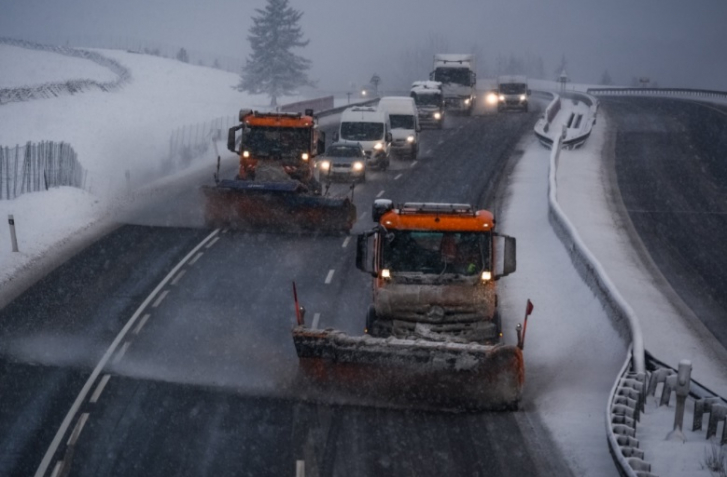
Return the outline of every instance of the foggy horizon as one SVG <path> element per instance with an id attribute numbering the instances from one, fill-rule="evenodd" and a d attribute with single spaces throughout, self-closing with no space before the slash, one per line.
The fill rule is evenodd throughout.
<path id="1" fill-rule="evenodd" d="M 546 79 L 555 79 L 562 56 L 567 60 L 566 72 L 574 83 L 598 84 L 607 70 L 616 85 L 630 86 L 635 78 L 648 77 L 662 87 L 727 88 L 727 59 L 722 51 L 727 42 L 727 33 L 721 24 L 727 16 L 727 3 L 714 0 L 695 5 L 672 0 L 633 2 L 622 0 L 600 3 L 565 0 L 539 3 L 522 0 L 485 3 L 469 0 L 450 1 L 445 6 L 432 0 L 392 2 L 373 0 L 366 2 L 323 0 L 290 0 L 290 6 L 303 12 L 301 27 L 309 45 L 294 52 L 313 61 L 309 74 L 321 90 L 345 91 L 366 83 L 375 72 L 382 78 L 382 89 L 400 88 L 415 80 L 427 79 L 433 52 L 476 52 L 480 79 L 491 77 L 498 71 L 498 58 L 541 59 Z M 161 44 L 245 61 L 250 51 L 247 38 L 256 8 L 264 8 L 265 0 L 245 1 L 219 0 L 202 4 L 185 0 L 160 0 L 152 3 L 135 0 L 120 2 L 81 0 L 56 1 L 48 0 L 0 0 L 0 36 L 49 43 L 94 43 L 137 44 L 151 48 Z"/>

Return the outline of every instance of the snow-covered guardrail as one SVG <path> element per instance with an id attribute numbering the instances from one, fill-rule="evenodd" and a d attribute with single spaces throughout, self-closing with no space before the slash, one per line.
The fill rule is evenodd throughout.
<path id="1" fill-rule="evenodd" d="M 24 87 L 0 88 L 0 105 L 11 102 L 26 101 L 36 99 L 55 97 L 65 94 L 72 94 L 92 90 L 110 91 L 118 89 L 131 79 L 131 72 L 119 63 L 98 53 L 66 47 L 45 45 L 27 41 L 0 37 L 0 43 L 35 50 L 52 52 L 67 56 L 86 59 L 111 70 L 117 77 L 114 81 L 102 82 L 86 79 L 79 79 Z"/>
<path id="2" fill-rule="evenodd" d="M 727 99 L 727 92 L 714 90 L 706 90 L 683 88 L 589 88 L 587 91 L 588 95 L 601 96 L 684 96 L 700 98 L 712 98 Z"/>
<path id="3" fill-rule="evenodd" d="M 596 98 L 583 93 L 575 92 L 569 92 L 559 95 L 551 92 L 553 99 L 547 108 L 543 116 L 535 125 L 534 131 L 541 143 L 547 147 L 551 147 L 554 141 L 553 137 L 561 131 L 552 131 L 554 118 L 561 112 L 567 111 L 564 100 L 569 99 L 575 103 L 582 102 L 588 106 L 588 112 L 577 115 L 571 115 L 566 124 L 568 131 L 566 137 L 562 141 L 562 147 L 569 149 L 581 147 L 590 136 L 593 127 L 596 123 L 599 103 Z"/>

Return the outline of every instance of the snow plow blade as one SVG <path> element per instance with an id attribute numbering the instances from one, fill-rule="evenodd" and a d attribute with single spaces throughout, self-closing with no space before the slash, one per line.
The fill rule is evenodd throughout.
<path id="1" fill-rule="evenodd" d="M 305 378 L 326 391 L 341 390 L 357 397 L 374 398 L 375 404 L 401 406 L 453 411 L 489 411 L 516 410 L 521 397 L 524 380 L 524 364 L 522 352 L 517 346 L 449 343 L 421 340 L 387 339 L 365 336 L 353 337 L 337 330 L 312 330 L 298 325 L 293 331 L 293 339 L 299 359 L 299 370 Z"/>
<path id="2" fill-rule="evenodd" d="M 215 186 L 203 186 L 202 191 L 206 197 L 205 212 L 205 224 L 210 227 L 228 227 L 233 229 L 261 231 L 306 232 L 348 233 L 356 220 L 356 208 L 349 198 L 334 198 L 311 194 L 302 184 L 296 181 L 268 182 L 233 180 L 222 180 Z"/>

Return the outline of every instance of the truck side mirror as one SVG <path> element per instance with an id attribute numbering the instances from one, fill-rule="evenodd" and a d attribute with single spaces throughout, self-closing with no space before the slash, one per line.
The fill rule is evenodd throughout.
<path id="1" fill-rule="evenodd" d="M 391 132 L 387 132 L 385 135 L 385 141 L 388 142 L 392 142 L 393 138 L 392 134 Z"/>
<path id="2" fill-rule="evenodd" d="M 236 132 L 242 129 L 244 125 L 240 125 L 233 127 L 228 130 L 228 134 L 227 147 L 230 152 L 238 153 L 241 151 L 236 148 Z M 241 139 L 240 144 L 243 143 Z"/>
<path id="3" fill-rule="evenodd" d="M 496 276 L 496 279 L 503 277 L 515 272 L 516 268 L 516 239 L 513 237 L 502 235 L 505 241 L 504 243 L 503 260 L 503 269 L 502 274 Z"/>

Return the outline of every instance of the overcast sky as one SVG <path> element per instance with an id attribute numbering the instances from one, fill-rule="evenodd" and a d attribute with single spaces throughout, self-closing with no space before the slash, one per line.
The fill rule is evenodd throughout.
<path id="1" fill-rule="evenodd" d="M 481 75 L 494 72 L 498 55 L 542 58 L 547 75 L 552 79 L 563 55 L 567 60 L 567 73 L 578 83 L 598 82 L 607 68 L 615 83 L 629 85 L 634 77 L 645 76 L 657 81 L 659 86 L 696 87 L 727 90 L 727 26 L 727 0 L 701 0 L 694 2 L 671 0 L 487 0 L 290 0 L 292 7 L 303 11 L 302 27 L 311 44 L 298 52 L 314 62 L 310 75 L 324 89 L 343 91 L 352 83 L 363 84 L 376 72 L 382 77 L 382 86 L 405 83 L 422 78 L 407 77 L 418 74 L 403 65 L 419 52 L 428 55 L 431 44 L 444 44 L 452 52 L 477 52 Z M 161 44 L 243 59 L 249 54 L 247 35 L 255 8 L 262 8 L 266 0 L 0 0 L 0 36 L 41 41 L 116 41 L 132 39 L 151 45 Z"/>

